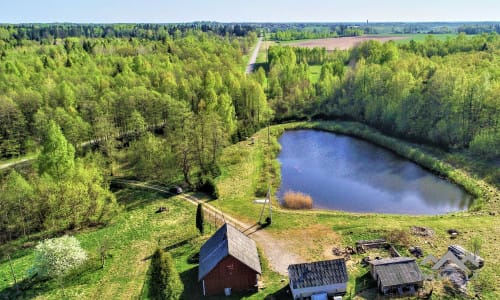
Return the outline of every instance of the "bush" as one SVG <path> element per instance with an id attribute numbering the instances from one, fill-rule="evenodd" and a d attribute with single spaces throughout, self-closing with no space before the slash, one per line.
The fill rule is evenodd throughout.
<path id="1" fill-rule="evenodd" d="M 283 199 L 283 206 L 287 208 L 294 209 L 311 209 L 313 205 L 313 199 L 309 195 L 299 192 L 287 191 L 284 196 Z"/>
<path id="2" fill-rule="evenodd" d="M 170 253 L 157 249 L 153 255 L 152 260 L 151 285 L 149 295 L 150 298 L 155 299 L 160 299 L 175 300 L 180 298 L 184 288 Z"/>
<path id="3" fill-rule="evenodd" d="M 58 238 L 48 239 L 38 244 L 35 248 L 35 263 L 32 272 L 42 277 L 61 277 L 65 275 L 73 269 L 83 264 L 87 258 L 85 251 L 81 248 L 78 240 L 74 237 L 66 236 L 66 235 Z"/>
<path id="4" fill-rule="evenodd" d="M 211 177 L 203 177 L 200 182 L 197 189 L 199 191 L 207 194 L 214 199 L 218 199 L 218 191 L 216 185 L 214 181 Z"/>
<path id="5" fill-rule="evenodd" d="M 390 243 L 406 247 L 409 246 L 411 241 L 409 232 L 405 230 L 398 229 L 394 229 L 386 234 L 386 240 Z"/>

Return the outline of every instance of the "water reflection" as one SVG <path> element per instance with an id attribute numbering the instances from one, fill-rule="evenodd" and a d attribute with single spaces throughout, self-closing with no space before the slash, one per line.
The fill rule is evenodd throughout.
<path id="1" fill-rule="evenodd" d="M 384 149 L 354 138 L 331 133 L 311 130 L 287 131 L 281 136 L 279 141 L 282 146 L 282 150 L 278 158 L 281 164 L 282 184 L 277 196 L 281 197 L 286 190 L 300 191 L 312 195 L 314 207 L 359 212 L 374 212 L 408 214 L 438 214 L 467 209 L 471 201 L 471 197 L 457 186 L 446 181 L 423 169 L 419 166 Z"/>

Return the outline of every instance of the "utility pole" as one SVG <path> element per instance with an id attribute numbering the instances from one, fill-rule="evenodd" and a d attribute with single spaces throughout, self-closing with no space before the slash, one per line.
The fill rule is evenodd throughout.
<path id="1" fill-rule="evenodd" d="M 271 221 L 270 223 L 272 224 L 272 204 L 271 200 L 270 187 L 268 189 L 268 200 L 269 204 L 270 216 L 270 221 Z"/>
<path id="2" fill-rule="evenodd" d="M 268 193 L 267 191 L 269 205 L 270 215 L 270 224 L 272 224 L 272 211 L 271 192 L 271 177 L 270 177 L 272 165 L 271 161 L 270 152 L 270 121 L 268 121 L 268 156 L 269 169 L 268 172 L 269 176 L 268 181 Z"/>

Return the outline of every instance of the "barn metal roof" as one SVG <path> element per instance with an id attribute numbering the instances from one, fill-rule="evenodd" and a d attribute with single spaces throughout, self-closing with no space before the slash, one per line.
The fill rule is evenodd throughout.
<path id="1" fill-rule="evenodd" d="M 378 281 L 379 279 L 383 287 L 388 287 L 395 286 L 423 281 L 423 276 L 414 258 L 402 257 L 395 258 L 389 258 L 372 261 L 369 263 L 373 265 L 373 270 L 377 275 Z"/>
<path id="2" fill-rule="evenodd" d="M 288 266 L 288 272 L 290 281 L 290 285 L 293 289 L 320 286 L 331 285 L 340 283 L 344 283 L 348 281 L 348 277 L 345 260 L 343 258 L 331 260 L 321 261 L 309 263 L 295 264 Z"/>
<path id="3" fill-rule="evenodd" d="M 212 270 L 216 267 L 219 262 L 229 255 L 238 260 L 253 270 L 260 274 L 262 274 L 260 262 L 255 242 L 232 226 L 232 225 L 226 223 L 211 237 L 206 242 L 200 249 L 199 264 L 198 280 L 202 279 Z"/>

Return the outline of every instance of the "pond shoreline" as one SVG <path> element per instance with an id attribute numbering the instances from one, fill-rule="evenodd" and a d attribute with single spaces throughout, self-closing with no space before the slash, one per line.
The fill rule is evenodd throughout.
<path id="1" fill-rule="evenodd" d="M 321 130 L 304 129 L 300 130 L 288 130 L 278 139 L 282 149 L 278 157 L 281 167 L 281 185 L 276 195 L 278 199 L 282 199 L 286 191 L 297 191 L 310 195 L 314 200 L 314 207 L 320 209 L 329 209 L 360 213 L 381 213 L 413 215 L 437 215 L 465 211 L 470 207 L 472 196 L 459 186 L 439 177 L 411 161 L 393 152 L 358 138 Z"/>
<path id="2" fill-rule="evenodd" d="M 498 207 L 493 206 L 492 199 L 498 194 L 495 187 L 473 178 L 463 170 L 454 168 L 453 166 L 433 154 L 428 153 L 416 145 L 391 137 L 387 136 L 368 126 L 357 122 L 337 121 L 313 121 L 311 122 L 299 122 L 280 124 L 271 126 L 271 136 L 274 143 L 278 143 L 277 140 L 285 131 L 295 130 L 310 129 L 340 134 L 363 140 L 372 144 L 383 148 L 405 159 L 407 159 L 417 164 L 423 168 L 444 179 L 459 186 L 473 197 L 473 201 L 467 212 L 494 212 L 498 211 Z M 272 171 L 277 175 L 276 179 L 273 183 L 273 188 L 279 188 L 281 181 L 281 176 L 280 169 Z M 271 159 L 277 161 L 278 152 L 273 152 Z M 487 210 L 485 206 L 489 206 Z"/>

